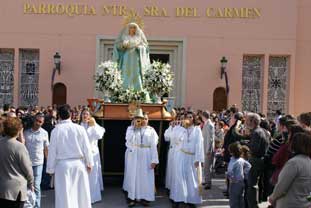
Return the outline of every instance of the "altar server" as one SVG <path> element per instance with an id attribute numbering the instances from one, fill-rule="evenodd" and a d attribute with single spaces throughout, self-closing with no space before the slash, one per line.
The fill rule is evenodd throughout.
<path id="1" fill-rule="evenodd" d="M 178 207 L 181 202 L 188 204 L 191 207 L 195 207 L 196 204 L 202 204 L 202 185 L 201 187 L 202 179 L 202 174 L 201 165 L 204 161 L 204 155 L 203 140 L 202 133 L 200 127 L 194 125 L 194 115 L 190 112 L 186 114 L 186 118 L 183 123 L 183 126 L 179 130 L 174 132 L 176 137 L 183 137 L 183 139 L 180 150 L 176 153 L 176 168 L 174 172 L 174 176 L 175 178 L 170 191 L 170 197 L 174 202 L 173 207 Z"/>
<path id="2" fill-rule="evenodd" d="M 98 145 L 98 140 L 102 139 L 105 132 L 104 128 L 98 125 L 93 117 L 92 118 L 88 109 L 84 109 L 81 113 L 81 124 L 85 129 L 87 132 L 88 137 L 90 142 L 92 153 L 94 164 L 92 170 L 89 175 L 89 179 L 91 195 L 91 202 L 94 203 L 102 200 L 101 193 L 104 190 L 103 185 L 102 172 L 100 155 Z"/>
<path id="3" fill-rule="evenodd" d="M 170 145 L 168 153 L 167 163 L 166 176 L 165 187 L 170 190 L 174 179 L 174 171 L 176 162 L 176 155 L 180 148 L 182 141 L 183 137 L 176 137 L 177 134 L 175 133 L 174 135 L 174 132 L 179 130 L 180 126 L 180 120 L 176 120 L 171 122 L 169 128 L 165 131 L 164 135 L 165 141 L 170 142 Z"/>
<path id="4" fill-rule="evenodd" d="M 70 105 L 63 105 L 58 110 L 58 114 L 61 120 L 52 131 L 48 154 L 47 169 L 47 173 L 55 175 L 55 208 L 91 208 L 91 201 L 88 174 L 87 172 L 91 172 L 93 164 L 93 159 L 89 140 L 85 129 L 80 125 L 72 123 L 70 116 Z"/>
<path id="5" fill-rule="evenodd" d="M 129 207 L 135 206 L 136 202 L 140 201 L 143 206 L 148 206 L 150 201 L 155 201 L 155 183 L 154 170 L 157 164 L 159 163 L 158 158 L 157 146 L 158 140 L 158 136 L 156 132 L 152 127 L 148 126 L 148 117 L 143 115 L 141 109 L 138 109 L 134 119 L 134 125 L 128 127 L 126 134 L 126 141 L 125 166 L 123 188 L 128 194 L 129 203 Z"/>

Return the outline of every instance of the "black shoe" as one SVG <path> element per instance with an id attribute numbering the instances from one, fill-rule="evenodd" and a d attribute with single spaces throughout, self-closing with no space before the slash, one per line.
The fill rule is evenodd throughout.
<path id="1" fill-rule="evenodd" d="M 187 206 L 190 208 L 196 208 L 196 206 L 197 205 L 193 204 L 188 203 Z"/>
<path id="2" fill-rule="evenodd" d="M 128 203 L 128 207 L 134 207 L 136 204 L 136 202 L 132 200 L 131 199 Z"/>
<path id="3" fill-rule="evenodd" d="M 180 202 L 176 202 L 172 201 L 172 208 L 179 208 L 181 203 Z"/>
<path id="4" fill-rule="evenodd" d="M 206 185 L 205 188 L 205 190 L 207 190 L 211 189 L 211 185 Z"/>
<path id="5" fill-rule="evenodd" d="M 146 207 L 150 206 L 150 202 L 146 200 L 141 200 L 140 204 L 141 203 L 144 207 Z"/>

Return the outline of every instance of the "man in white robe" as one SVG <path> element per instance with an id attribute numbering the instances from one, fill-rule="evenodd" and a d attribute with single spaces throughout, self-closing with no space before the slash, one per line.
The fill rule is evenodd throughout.
<path id="1" fill-rule="evenodd" d="M 176 137 L 183 137 L 183 141 L 180 149 L 176 155 L 176 164 L 174 174 L 174 178 L 170 192 L 170 198 L 174 201 L 173 207 L 178 207 L 180 203 L 185 203 L 194 208 L 196 204 L 202 204 L 202 197 L 201 182 L 202 180 L 201 165 L 204 161 L 204 153 L 203 140 L 202 133 L 200 127 L 193 125 L 193 121 L 194 117 L 192 113 L 187 113 L 187 116 L 184 122 L 183 127 L 180 127 L 174 131 Z"/>
<path id="2" fill-rule="evenodd" d="M 94 164 L 92 170 L 89 175 L 89 179 L 91 195 L 91 202 L 93 203 L 101 201 L 102 198 L 101 193 L 104 189 L 103 185 L 102 172 L 101 162 L 99 150 L 98 145 L 98 140 L 102 139 L 105 132 L 105 129 L 97 124 L 95 120 L 87 109 L 84 109 L 81 113 L 81 117 L 82 117 L 80 125 L 84 127 L 87 132 L 88 137 L 90 142 Z"/>
<path id="3" fill-rule="evenodd" d="M 167 161 L 166 176 L 165 187 L 169 190 L 171 189 L 172 183 L 172 182 L 174 179 L 173 173 L 174 171 L 176 161 L 176 154 L 179 150 L 182 142 L 183 137 L 176 137 L 177 134 L 173 133 L 180 127 L 180 121 L 172 121 L 170 124 L 169 128 L 165 131 L 164 135 L 165 141 L 170 142 L 170 145 L 168 153 Z"/>
<path id="4" fill-rule="evenodd" d="M 54 174 L 55 188 L 55 208 L 91 208 L 91 201 L 89 183 L 88 175 L 87 171 L 90 172 L 93 165 L 93 161 L 91 149 L 87 134 L 84 128 L 77 124 L 72 123 L 70 116 L 70 105 L 63 105 L 58 109 L 58 113 L 61 120 L 52 131 L 51 135 L 51 139 L 48 151 L 47 169 L 47 173 Z"/>
<path id="5" fill-rule="evenodd" d="M 155 200 L 155 183 L 154 170 L 157 164 L 159 163 L 158 158 L 157 146 L 158 140 L 158 136 L 155 130 L 151 127 L 147 125 L 149 119 L 143 115 L 141 109 L 139 109 L 135 117 L 134 122 L 134 126 L 128 127 L 126 134 L 126 147 L 127 147 L 125 155 L 125 171 L 124 176 L 123 189 L 127 192 L 129 201 L 129 207 L 135 206 L 136 202 L 139 201 L 145 206 L 148 206 L 149 202 Z"/>

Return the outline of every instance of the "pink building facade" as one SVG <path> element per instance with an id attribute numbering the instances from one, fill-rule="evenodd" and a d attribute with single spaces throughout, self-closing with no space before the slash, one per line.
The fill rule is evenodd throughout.
<path id="1" fill-rule="evenodd" d="M 149 0 L 115 1 L 93 0 L 83 1 L 69 0 L 57 1 L 48 0 L 36 1 L 32 0 L 18 1 L 2 0 L 0 6 L 0 104 L 11 103 L 17 106 L 22 105 L 50 105 L 58 99 L 63 99 L 71 105 L 86 104 L 86 99 L 99 96 L 94 87 L 94 77 L 97 65 L 102 61 L 110 59 L 114 40 L 123 26 L 123 16 L 131 12 L 135 12 L 142 17 L 145 26 L 144 30 L 150 45 L 150 53 L 154 59 L 162 59 L 172 65 L 176 77 L 175 88 L 170 96 L 175 97 L 176 105 L 191 106 L 204 109 L 214 109 L 227 102 L 227 105 L 237 104 L 241 109 L 267 113 L 272 116 L 275 110 L 281 109 L 285 112 L 297 114 L 303 111 L 310 111 L 311 95 L 309 91 L 311 73 L 309 61 L 311 60 L 311 28 L 309 20 L 311 19 L 311 0 L 294 0 L 254 1 L 236 0 L 232 1 L 218 0 L 185 1 L 179 0 L 169 1 L 163 0 L 153 1 Z M 225 80 L 220 78 L 220 59 L 224 56 L 228 60 L 227 71 L 230 89 L 227 99 L 223 91 L 226 87 Z M 53 86 L 52 75 L 54 64 L 53 56 L 57 52 L 61 55 L 61 74 L 56 73 Z"/>

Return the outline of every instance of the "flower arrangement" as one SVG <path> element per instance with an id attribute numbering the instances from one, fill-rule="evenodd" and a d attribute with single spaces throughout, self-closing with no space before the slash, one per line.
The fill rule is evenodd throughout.
<path id="1" fill-rule="evenodd" d="M 120 88 L 117 92 L 116 90 L 115 92 L 112 96 L 112 101 L 118 103 L 130 103 L 134 101 L 137 101 L 143 103 L 147 101 L 147 95 L 148 93 L 144 90 L 139 91 L 132 89 L 124 89 Z"/>
<path id="2" fill-rule="evenodd" d="M 165 94 L 165 93 L 169 93 L 172 89 L 173 88 L 174 76 L 173 72 L 171 71 L 171 67 L 169 64 L 163 63 L 159 61 L 153 61 L 153 62 L 150 66 L 150 68 L 145 71 L 144 76 L 144 80 L 143 84 L 145 89 L 149 92 L 154 95 L 161 96 Z"/>
<path id="3" fill-rule="evenodd" d="M 109 60 L 102 63 L 98 66 L 98 71 L 96 75 L 95 74 L 96 89 L 102 92 L 106 93 L 113 94 L 117 91 L 122 88 L 122 82 L 121 73 L 119 69 L 118 68 L 118 64 L 115 62 Z"/>
<path id="4" fill-rule="evenodd" d="M 121 76 L 121 72 L 118 68 L 118 64 L 115 62 L 109 60 L 102 63 L 98 66 L 98 71 L 96 75 L 95 74 L 96 89 L 104 93 L 107 98 L 107 102 L 126 103 L 130 103 L 136 101 L 143 103 L 150 102 L 149 93 L 156 96 L 160 98 L 163 94 L 168 93 L 172 90 L 173 86 L 174 76 L 171 70 L 171 66 L 168 64 L 162 63 L 159 61 L 153 61 L 149 68 L 144 72 L 143 90 L 125 89 L 122 87 L 123 81 Z"/>

